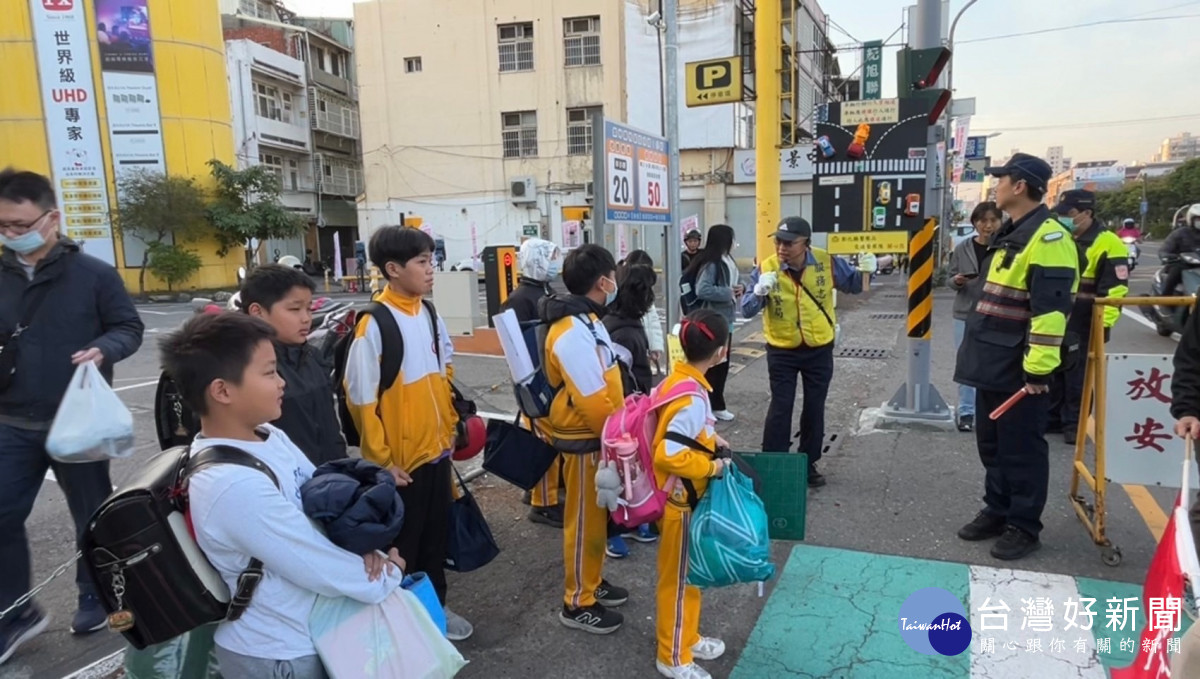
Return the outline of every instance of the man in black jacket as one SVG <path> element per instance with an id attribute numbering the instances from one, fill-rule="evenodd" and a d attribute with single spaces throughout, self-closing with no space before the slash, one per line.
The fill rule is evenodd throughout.
<path id="1" fill-rule="evenodd" d="M 1172 401 L 1170 409 L 1171 415 L 1176 418 L 1175 433 L 1181 437 L 1190 437 L 1195 441 L 1200 439 L 1200 318 L 1200 301 L 1192 308 L 1174 355 L 1174 371 L 1171 381 Z M 1200 494 L 1198 494 L 1196 503 L 1191 506 L 1189 517 L 1193 532 L 1200 545 Z"/>
<path id="2" fill-rule="evenodd" d="M 48 431 L 77 365 L 96 362 L 106 380 L 112 381 L 113 365 L 137 352 L 145 328 L 117 272 L 108 264 L 82 252 L 79 245 L 59 233 L 62 219 L 50 181 L 42 175 L 11 170 L 0 171 L 0 312 L 0 339 L 4 344 L 0 390 L 0 610 L 4 610 L 31 587 L 30 552 L 24 524 L 31 511 L 48 468 L 53 468 L 79 533 L 96 508 L 112 490 L 107 462 L 63 464 L 51 460 L 44 450 Z M 43 631 L 49 620 L 35 603 L 30 603 L 0 619 L 0 664 L 9 658 L 19 645 Z M 107 619 L 81 562 L 75 571 L 80 603 L 70 628 L 78 634 L 104 629 Z"/>

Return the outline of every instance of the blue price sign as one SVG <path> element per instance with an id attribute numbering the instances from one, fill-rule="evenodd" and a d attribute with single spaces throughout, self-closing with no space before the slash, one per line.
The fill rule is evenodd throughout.
<path id="1" fill-rule="evenodd" d="M 973 136 L 967 138 L 965 145 L 965 151 L 964 158 L 969 160 L 974 159 L 980 159 L 986 157 L 987 153 L 987 137 L 983 136 Z"/>
<path id="2" fill-rule="evenodd" d="M 671 223 L 671 207 L 668 200 L 668 187 L 671 180 L 668 176 L 668 144 L 664 138 L 654 135 L 605 119 L 603 159 L 605 206 L 605 221 L 612 223 Z"/>

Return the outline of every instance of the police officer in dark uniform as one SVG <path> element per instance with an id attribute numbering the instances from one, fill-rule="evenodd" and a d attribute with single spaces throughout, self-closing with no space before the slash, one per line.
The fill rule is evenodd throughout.
<path id="1" fill-rule="evenodd" d="M 1049 475 L 1048 445 L 1045 436 L 1049 411 L 1048 390 L 1053 373 L 1060 367 L 1062 345 L 1079 278 L 1079 253 L 1071 235 L 1041 202 L 1052 172 L 1045 160 L 1018 152 L 1003 166 L 986 168 L 987 173 L 998 178 L 996 202 L 1009 216 L 994 236 L 989 248 L 990 258 L 981 298 L 967 320 L 964 339 L 959 349 L 954 382 L 975 387 L 979 417 L 976 429 L 977 446 L 985 472 L 984 509 L 957 533 L 961 539 L 972 541 L 1001 537 L 991 549 L 992 556 L 1003 561 L 1023 558 L 1040 547 L 1041 515 L 1046 501 Z M 1026 395 L 996 421 L 986 416 L 1020 390 Z"/>

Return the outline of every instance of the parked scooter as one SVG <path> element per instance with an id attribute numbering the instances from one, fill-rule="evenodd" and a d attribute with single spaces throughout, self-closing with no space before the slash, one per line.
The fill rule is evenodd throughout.
<path id="1" fill-rule="evenodd" d="M 1193 297 L 1200 288 L 1200 253 L 1186 252 L 1179 255 L 1161 255 L 1160 259 L 1163 265 L 1155 274 L 1151 288 L 1151 296 L 1159 297 L 1184 295 Z M 1144 305 L 1139 308 L 1146 317 L 1155 324 L 1156 330 L 1160 336 L 1168 337 L 1175 333 L 1182 332 L 1191 310 L 1191 305 L 1172 306 L 1156 305 Z M 1163 288 L 1171 266 L 1180 266 L 1184 267 L 1181 285 L 1182 291 L 1168 291 Z"/>

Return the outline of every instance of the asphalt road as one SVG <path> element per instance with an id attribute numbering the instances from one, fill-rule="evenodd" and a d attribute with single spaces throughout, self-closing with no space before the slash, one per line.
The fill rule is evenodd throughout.
<path id="1" fill-rule="evenodd" d="M 864 426 L 872 411 L 891 396 L 907 374 L 903 319 L 872 319 L 871 315 L 905 310 L 903 278 L 885 275 L 868 294 L 857 297 L 838 296 L 844 346 L 882 349 L 883 359 L 839 358 L 827 407 L 827 432 L 840 438 L 840 444 L 820 465 L 830 485 L 809 494 L 806 543 L 868 552 L 995 566 L 984 545 L 961 543 L 953 533 L 976 512 L 983 478 L 972 436 L 955 432 L 880 432 Z M 503 553 L 484 570 L 451 578 L 450 606 L 476 623 L 476 635 L 459 647 L 470 662 L 461 677 L 577 676 L 582 666 L 595 677 L 649 676 L 652 671 L 654 546 L 632 545 L 632 557 L 606 566 L 606 577 L 634 592 L 624 609 L 628 626 L 614 637 L 599 639 L 564 629 L 553 619 L 561 589 L 561 541 L 556 530 L 527 522 L 519 491 L 486 474 L 472 484 Z M 1109 497 L 1110 537 L 1124 549 L 1124 562 L 1115 568 L 1104 565 L 1066 500 L 1072 450 L 1057 440 L 1052 443 L 1052 486 L 1042 550 L 1017 566 L 1036 571 L 1140 583 L 1156 543 L 1150 523 L 1125 489 L 1114 488 Z M 121 649 L 120 638 L 107 632 L 76 638 L 67 631 L 76 596 L 69 574 L 52 582 L 38 599 L 52 614 L 51 628 L 0 669 L 0 679 L 62 677 Z M 117 367 L 117 388 L 135 415 L 139 446 L 134 458 L 113 463 L 112 479 L 118 484 L 155 449 L 151 405 L 158 374 L 155 337 L 183 322 L 192 311 L 184 305 L 155 305 L 142 309 L 149 330 L 142 351 Z M 740 327 L 727 399 L 739 418 L 720 427 L 735 449 L 757 450 L 769 394 L 757 321 Z M 729 676 L 765 601 L 745 586 L 705 593 L 703 630 L 728 642 L 727 658 L 706 665 L 717 676 Z M 52 481 L 45 485 L 28 524 L 36 579 L 42 579 L 74 553 L 71 524 L 62 494 Z M 482 411 L 505 414 L 514 410 L 502 359 L 460 355 L 457 374 Z M 948 401 L 954 402 L 950 290 L 938 290 L 935 297 L 933 382 Z M 1175 344 L 1127 317 L 1114 330 L 1109 352 L 1171 353 Z M 1152 488 L 1147 491 L 1162 511 L 1172 506 L 1174 491 Z M 1134 294 L 1142 292 L 1152 271 L 1148 267 L 1134 272 Z M 783 559 L 792 544 L 779 543 L 775 553 Z"/>

